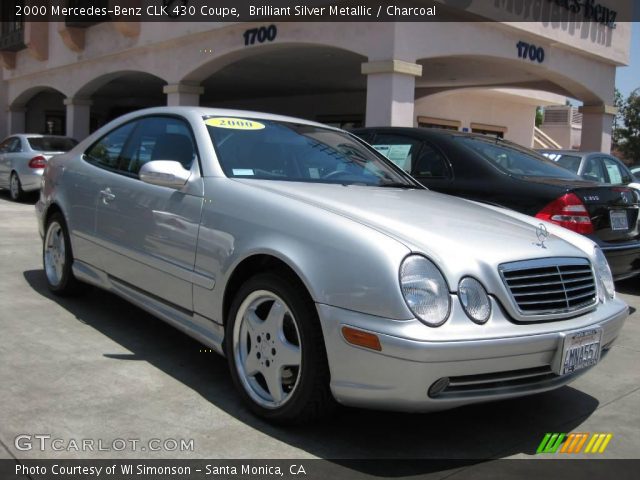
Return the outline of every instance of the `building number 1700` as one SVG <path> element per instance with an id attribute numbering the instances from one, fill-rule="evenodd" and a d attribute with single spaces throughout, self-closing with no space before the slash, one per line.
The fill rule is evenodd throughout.
<path id="1" fill-rule="evenodd" d="M 277 29 L 275 25 L 271 25 L 267 27 L 263 26 L 256 28 L 252 28 L 245 31 L 243 35 L 244 41 L 244 46 L 253 45 L 257 42 L 258 43 L 270 42 L 274 41 L 277 35 Z"/>
<path id="2" fill-rule="evenodd" d="M 518 54 L 518 58 L 527 59 L 541 63 L 544 61 L 545 56 L 545 52 L 543 48 L 520 40 L 517 44 Z"/>

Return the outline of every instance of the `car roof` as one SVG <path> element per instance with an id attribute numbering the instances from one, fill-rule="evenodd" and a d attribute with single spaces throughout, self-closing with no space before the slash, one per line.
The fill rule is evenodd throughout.
<path id="1" fill-rule="evenodd" d="M 340 129 L 319 123 L 304 119 L 288 116 L 269 113 L 246 110 L 231 109 L 191 106 L 182 106 L 168 107 L 157 107 L 147 108 L 128 113 L 119 118 L 135 118 L 139 116 L 154 114 L 174 114 L 186 116 L 190 115 L 205 116 L 225 116 L 269 120 L 300 124 L 320 127 L 340 131 Z"/>
<path id="2" fill-rule="evenodd" d="M 17 137 L 26 139 L 33 138 L 37 138 L 50 137 L 64 139 L 71 139 L 71 137 L 69 137 L 61 135 L 46 134 L 26 133 L 17 133 L 9 135 L 8 134 L 7 138 L 13 137 Z"/>
<path id="3" fill-rule="evenodd" d="M 497 138 L 491 135 L 477 133 L 467 132 L 439 128 L 423 127 L 396 127 L 389 126 L 385 127 L 365 127 L 350 129 L 351 132 L 356 133 L 362 132 L 363 133 L 375 131 L 386 131 L 398 133 L 403 133 L 407 135 L 418 135 L 426 138 L 438 136 L 443 137 L 462 137 L 488 139 L 492 139 Z M 499 139 L 507 143 L 511 143 L 511 141 Z"/>

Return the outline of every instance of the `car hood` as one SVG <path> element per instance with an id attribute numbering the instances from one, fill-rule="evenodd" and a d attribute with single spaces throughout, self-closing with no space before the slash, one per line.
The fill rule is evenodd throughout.
<path id="1" fill-rule="evenodd" d="M 512 261 L 550 257 L 590 257 L 593 250 L 593 242 L 568 230 L 544 222 L 550 236 L 542 243 L 537 237 L 536 228 L 541 222 L 537 219 L 503 209 L 487 206 L 463 199 L 426 190 L 415 190 L 291 182 L 248 180 L 238 180 L 247 185 L 267 190 L 341 215 L 386 234 L 405 244 L 411 251 L 424 253 L 437 263 L 451 282 L 457 282 L 461 276 L 474 274 L 482 275 L 487 268 L 495 274 L 497 265 Z"/>

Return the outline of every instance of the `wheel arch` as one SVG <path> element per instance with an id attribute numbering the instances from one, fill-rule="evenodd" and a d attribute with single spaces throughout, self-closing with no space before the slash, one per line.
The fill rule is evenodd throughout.
<path id="1" fill-rule="evenodd" d="M 298 284 L 308 296 L 306 300 L 314 302 L 313 297 L 310 290 L 305 282 L 295 269 L 287 262 L 279 257 L 269 253 L 255 253 L 241 260 L 233 269 L 225 286 L 222 305 L 222 321 L 225 326 L 235 296 L 242 285 L 251 277 L 259 273 L 278 271 L 284 273 L 288 279 Z"/>
<path id="2" fill-rule="evenodd" d="M 43 226 L 46 230 L 46 226 L 47 226 L 52 215 L 56 213 L 60 213 L 64 219 L 66 224 L 66 217 L 62 209 L 56 202 L 50 204 L 47 208 L 43 217 L 44 219 Z"/>

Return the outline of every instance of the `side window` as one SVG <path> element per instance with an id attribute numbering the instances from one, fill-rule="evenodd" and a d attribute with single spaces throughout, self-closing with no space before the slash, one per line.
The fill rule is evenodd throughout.
<path id="1" fill-rule="evenodd" d="M 608 183 L 601 163 L 599 158 L 595 157 L 589 157 L 585 162 L 584 170 L 581 175 L 584 179 L 598 182 L 603 183 Z"/>
<path id="2" fill-rule="evenodd" d="M 0 153 L 7 153 L 9 144 L 10 144 L 11 138 L 7 138 L 9 139 L 5 139 L 1 144 L 0 142 Z"/>
<path id="3" fill-rule="evenodd" d="M 85 159 L 91 163 L 101 167 L 114 170 L 118 168 L 118 161 L 129 136 L 134 129 L 138 122 L 130 122 L 115 129 L 104 136 L 97 142 L 92 145 L 85 153 Z"/>
<path id="4" fill-rule="evenodd" d="M 417 177 L 439 179 L 451 179 L 452 176 L 445 157 L 433 146 L 425 142 L 416 163 L 416 166 L 413 174 Z"/>
<path id="5" fill-rule="evenodd" d="M 140 120 L 138 125 L 120 156 L 118 164 L 118 169 L 130 175 L 137 175 L 142 165 L 150 161 L 159 160 L 170 160 L 180 162 L 185 169 L 190 169 L 196 157 L 195 141 L 185 120 L 169 117 L 149 117 Z"/>
<path id="6" fill-rule="evenodd" d="M 13 137 L 12 139 L 11 137 L 9 144 L 7 148 L 7 152 L 14 153 L 18 153 L 22 151 L 22 149 L 21 140 L 17 137 Z"/>
<path id="7" fill-rule="evenodd" d="M 420 148 L 420 141 L 402 135 L 390 134 L 376 134 L 375 138 L 371 144 L 377 151 L 386 157 L 392 162 L 410 174 L 412 170 Z"/>
<path id="8" fill-rule="evenodd" d="M 626 173 L 621 167 L 616 160 L 610 158 L 604 157 L 602 159 L 611 184 L 619 184 L 628 183 L 629 179 L 624 177 L 627 177 Z"/>

